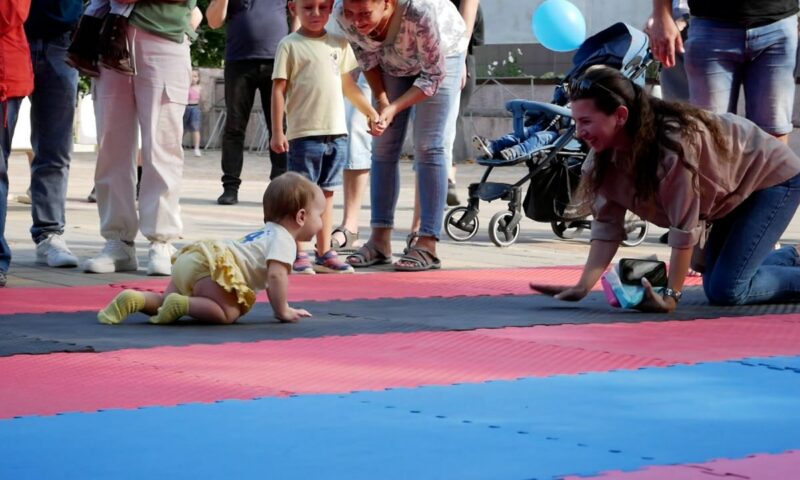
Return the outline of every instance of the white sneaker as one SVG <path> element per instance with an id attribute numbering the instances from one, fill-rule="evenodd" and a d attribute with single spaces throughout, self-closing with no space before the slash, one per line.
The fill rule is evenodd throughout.
<path id="1" fill-rule="evenodd" d="M 199 148 L 195 148 L 193 151 L 194 156 L 197 157 L 201 157 L 202 155 L 202 153 Z"/>
<path id="2" fill-rule="evenodd" d="M 169 243 L 161 242 L 151 242 L 148 257 L 147 275 L 169 276 L 171 273 L 171 257 L 176 252 L 176 248 Z"/>
<path id="3" fill-rule="evenodd" d="M 36 245 L 36 262 L 40 264 L 46 264 L 51 267 L 74 267 L 78 266 L 78 259 L 69 249 L 61 234 L 53 234 L 44 239 Z"/>
<path id="4" fill-rule="evenodd" d="M 135 244 L 128 244 L 121 240 L 107 240 L 102 252 L 97 256 L 87 260 L 84 267 L 84 271 L 92 273 L 111 273 L 125 271 L 134 271 L 138 269 L 138 262 L 136 256 Z"/>

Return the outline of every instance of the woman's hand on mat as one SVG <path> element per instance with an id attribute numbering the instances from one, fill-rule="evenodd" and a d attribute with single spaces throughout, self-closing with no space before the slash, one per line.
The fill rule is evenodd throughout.
<path id="1" fill-rule="evenodd" d="M 283 132 L 279 131 L 272 135 L 270 143 L 270 147 L 274 152 L 279 153 L 283 153 L 288 151 L 288 140 Z"/>
<path id="2" fill-rule="evenodd" d="M 640 311 L 654 313 L 668 313 L 674 311 L 677 305 L 676 301 L 671 297 L 665 297 L 655 291 L 654 287 L 652 285 L 646 278 L 642 278 L 642 285 L 645 290 L 645 296 L 642 302 L 634 308 Z"/>
<path id="3" fill-rule="evenodd" d="M 283 322 L 294 323 L 298 322 L 300 318 L 309 317 L 313 316 L 307 310 L 303 309 L 296 309 L 291 307 L 287 307 L 285 311 L 279 312 L 275 311 L 275 316 L 279 321 Z"/>
<path id="4" fill-rule="evenodd" d="M 555 285 L 530 283 L 529 285 L 531 289 L 540 293 L 551 296 L 559 300 L 566 301 L 578 301 L 584 298 L 588 293 L 588 289 L 578 285 L 572 287 Z"/>

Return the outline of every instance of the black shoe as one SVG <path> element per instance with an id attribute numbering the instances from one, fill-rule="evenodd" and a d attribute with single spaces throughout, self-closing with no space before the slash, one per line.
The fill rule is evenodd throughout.
<path id="1" fill-rule="evenodd" d="M 221 196 L 217 199 L 217 203 L 221 205 L 234 205 L 238 203 L 238 192 L 235 190 L 225 190 Z"/>
<path id="2" fill-rule="evenodd" d="M 665 233 L 659 238 L 659 243 L 664 244 L 668 244 L 668 238 L 669 232 Z"/>
<path id="3" fill-rule="evenodd" d="M 92 191 L 90 193 L 87 197 L 87 202 L 90 203 L 97 203 L 96 191 L 96 187 L 93 187 Z"/>
<path id="4" fill-rule="evenodd" d="M 458 198 L 456 191 L 456 184 L 448 179 L 447 201 L 446 202 L 448 206 L 456 206 L 460 204 L 460 200 Z"/>

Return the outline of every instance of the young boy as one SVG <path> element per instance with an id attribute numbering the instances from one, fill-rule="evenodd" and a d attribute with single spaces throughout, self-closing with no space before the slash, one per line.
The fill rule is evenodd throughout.
<path id="1" fill-rule="evenodd" d="M 264 227 L 236 241 L 201 241 L 185 247 L 173 257 L 172 278 L 163 295 L 132 290 L 124 290 L 103 310 L 98 313 L 98 321 L 105 324 L 119 324 L 128 316 L 140 311 L 152 316 L 150 322 L 156 324 L 168 324 L 185 315 L 207 322 L 229 324 L 248 312 L 254 304 L 257 290 L 266 288 L 275 318 L 283 322 L 296 322 L 302 317 L 312 316 L 306 310 L 291 308 L 287 301 L 288 275 L 296 255 L 296 241 L 310 241 L 322 226 L 322 217 L 326 203 L 321 189 L 303 176 L 289 172 L 278 177 L 269 184 L 263 197 Z"/>
<path id="2" fill-rule="evenodd" d="M 342 171 L 347 158 L 347 128 L 342 93 L 373 123 L 379 116 L 348 73 L 358 66 L 353 53 L 345 38 L 327 33 L 325 27 L 332 9 L 333 0 L 295 0 L 289 2 L 290 12 L 297 17 L 301 26 L 298 31 L 285 37 L 278 46 L 273 74 L 272 101 L 272 124 L 275 130 L 271 140 L 271 148 L 279 153 L 288 151 L 288 170 L 303 174 L 321 187 L 327 201 L 322 227 L 316 238 L 315 259 L 313 263 L 298 244 L 298 254 L 293 266 L 294 273 L 353 273 L 353 267 L 339 259 L 336 252 L 330 248 L 332 223 L 333 191 L 342 184 Z M 288 132 L 284 133 L 283 125 L 284 110 L 287 115 Z"/>

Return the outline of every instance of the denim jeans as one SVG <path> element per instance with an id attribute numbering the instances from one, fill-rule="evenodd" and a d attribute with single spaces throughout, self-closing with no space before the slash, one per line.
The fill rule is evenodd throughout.
<path id="1" fill-rule="evenodd" d="M 447 175 L 446 162 L 452 158 L 452 140 L 455 136 L 455 124 L 460 94 L 460 78 L 463 67 L 464 58 L 463 54 L 446 58 L 446 76 L 435 95 L 397 114 L 392 123 L 381 136 L 375 138 L 373 144 L 371 184 L 371 227 L 376 228 L 393 228 L 395 210 L 400 190 L 399 159 L 410 116 L 414 112 L 413 129 L 414 135 L 415 163 L 417 167 L 417 179 L 420 198 L 421 222 L 420 235 L 438 237 L 442 228 L 447 186 Z M 383 73 L 383 81 L 389 100 L 393 102 L 412 87 L 416 77 L 396 77 Z M 448 130 L 452 135 L 449 139 Z"/>
<path id="2" fill-rule="evenodd" d="M 271 110 L 271 95 L 274 60 L 246 60 L 226 62 L 224 71 L 225 85 L 226 119 L 223 138 L 221 167 L 223 172 L 222 183 L 225 190 L 238 190 L 241 181 L 240 177 L 243 165 L 243 154 L 246 129 L 254 102 L 256 89 L 260 92 L 262 108 L 270 136 L 272 131 Z M 277 153 L 270 148 L 271 173 L 270 180 L 286 171 L 287 159 L 286 153 Z"/>
<path id="3" fill-rule="evenodd" d="M 0 118 L 6 118 L 6 113 L 8 113 L 7 124 L 0 122 L 0 272 L 7 272 L 11 261 L 11 250 L 5 238 L 5 224 L 7 215 L 8 179 L 8 159 L 11 147 L 11 141 L 16 121 L 16 113 L 12 117 L 11 112 L 17 112 L 22 99 L 21 97 L 17 97 L 8 99 L 6 104 L 0 103 Z"/>
<path id="4" fill-rule="evenodd" d="M 67 48 L 71 42 L 69 32 L 49 40 L 29 39 L 34 78 L 34 90 L 30 97 L 31 107 L 31 144 L 34 156 L 31 168 L 31 181 L 30 185 L 33 223 L 30 231 L 35 242 L 39 242 L 49 235 L 63 233 L 65 222 L 65 204 L 73 136 L 73 123 L 76 105 L 78 74 L 76 70 L 65 63 Z M 17 103 L 9 105 L 9 127 L 12 117 L 15 123 L 19 108 Z"/>
<path id="5" fill-rule="evenodd" d="M 689 84 L 691 103 L 717 113 L 736 112 L 740 87 L 744 87 L 746 112 L 745 116 L 771 135 L 782 135 L 791 132 L 795 84 L 794 74 L 798 41 L 797 17 L 792 15 L 784 19 L 762 26 L 749 29 L 725 22 L 699 18 L 692 18 L 686 45 L 685 66 Z"/>
<path id="6" fill-rule="evenodd" d="M 289 171 L 297 172 L 306 177 L 326 191 L 333 191 L 342 185 L 342 172 L 347 161 L 348 151 L 348 140 L 346 135 L 335 135 L 333 136 L 314 136 L 297 138 L 289 141 L 289 156 L 288 167 Z"/>
<path id="7" fill-rule="evenodd" d="M 349 100 L 345 99 L 345 112 L 348 129 L 348 148 L 347 161 L 344 167 L 345 170 L 369 170 L 371 167 L 372 143 L 372 136 L 368 133 L 369 127 L 367 118 L 355 108 Z M 367 99 L 372 97 L 370 87 L 365 78 L 363 73 L 359 73 L 356 81 L 358 86 Z"/>
<path id="8" fill-rule="evenodd" d="M 736 305 L 800 300 L 800 260 L 793 245 L 774 250 L 776 244 L 792 219 L 800 202 L 800 174 L 778 185 L 755 192 L 730 214 L 714 223 L 706 245 L 706 269 L 703 276 L 703 286 L 710 303 L 724 305 Z"/>
<path id="9" fill-rule="evenodd" d="M 514 152 L 513 158 L 517 158 L 531 153 L 540 147 L 548 145 L 558 138 L 558 133 L 550 130 L 542 131 L 538 131 L 543 125 L 537 124 L 529 127 L 525 127 L 525 138 L 521 139 L 512 133 L 498 138 L 489 142 L 488 146 L 492 153 L 496 154 L 505 149 L 512 148 Z"/>

